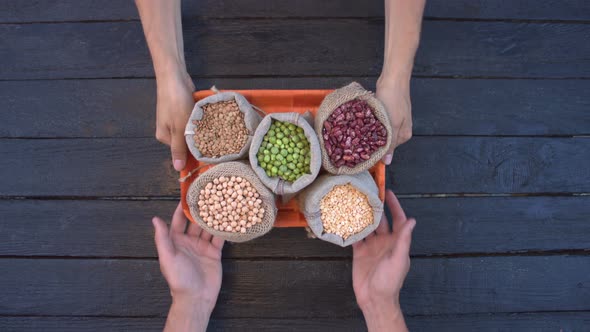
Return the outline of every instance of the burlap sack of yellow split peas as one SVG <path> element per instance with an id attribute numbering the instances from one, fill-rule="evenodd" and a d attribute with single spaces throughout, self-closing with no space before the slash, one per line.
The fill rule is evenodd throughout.
<path id="1" fill-rule="evenodd" d="M 302 192 L 298 197 L 300 208 L 305 217 L 312 232 L 318 238 L 345 247 L 363 239 L 374 231 L 378 226 L 384 211 L 383 204 L 378 195 L 378 187 L 368 171 L 366 171 L 353 175 L 322 175 L 311 185 Z"/>

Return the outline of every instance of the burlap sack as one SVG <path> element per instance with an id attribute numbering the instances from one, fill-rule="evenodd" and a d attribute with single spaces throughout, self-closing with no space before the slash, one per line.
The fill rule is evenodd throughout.
<path id="1" fill-rule="evenodd" d="M 325 97 L 318 110 L 315 120 L 314 126 L 319 140 L 322 153 L 322 164 L 325 170 L 333 174 L 356 174 L 369 169 L 385 156 L 392 143 L 393 133 L 388 114 L 383 104 L 375 97 L 373 93 L 364 89 L 358 82 L 354 82 L 346 86 L 336 90 Z M 365 100 L 372 109 L 375 116 L 383 125 L 386 129 L 387 133 L 387 141 L 385 145 L 372 153 L 370 159 L 361 162 L 352 168 L 345 166 L 337 167 L 333 165 L 325 149 L 322 131 L 324 123 L 335 109 L 341 105 L 354 99 Z"/>
<path id="2" fill-rule="evenodd" d="M 211 234 L 232 242 L 245 242 L 261 236 L 265 234 L 271 230 L 275 222 L 277 211 L 275 197 L 270 190 L 264 186 L 250 167 L 245 161 L 235 161 L 217 165 L 211 168 L 199 176 L 191 185 L 187 193 L 187 201 L 191 215 L 201 228 Z M 254 188 L 258 191 L 265 212 L 261 222 L 248 229 L 246 233 L 235 233 L 215 230 L 204 222 L 199 215 L 198 201 L 200 190 L 204 188 L 209 182 L 222 176 L 230 177 L 233 176 L 239 176 L 249 181 Z"/>
<path id="3" fill-rule="evenodd" d="M 321 168 L 321 151 L 319 145 L 318 139 L 311 125 L 312 121 L 311 113 L 306 111 L 306 114 L 292 113 L 272 113 L 265 116 L 259 125 L 254 135 L 249 153 L 252 168 L 264 184 L 273 192 L 279 195 L 285 195 L 290 198 L 290 195 L 298 192 L 313 182 L 317 176 Z M 264 137 L 269 129 L 273 119 L 279 121 L 292 123 L 304 129 L 304 133 L 310 144 L 310 154 L 311 152 L 310 170 L 311 174 L 305 174 L 300 177 L 294 182 L 287 182 L 278 177 L 269 177 L 263 168 L 258 165 L 257 154 Z M 284 201 L 289 199 L 283 199 Z"/>
<path id="4" fill-rule="evenodd" d="M 185 137 L 187 145 L 192 155 L 199 161 L 211 164 L 220 163 L 228 161 L 243 159 L 247 158 L 249 148 L 252 141 L 253 134 L 261 120 L 261 116 L 255 111 L 245 97 L 238 93 L 234 92 L 218 92 L 214 89 L 217 93 L 208 97 L 199 100 L 195 105 L 185 129 Z M 195 134 L 196 126 L 192 120 L 201 120 L 203 116 L 203 111 L 202 107 L 205 105 L 223 101 L 228 101 L 234 99 L 238 105 L 239 109 L 244 115 L 245 126 L 248 130 L 249 134 L 246 142 L 239 153 L 226 155 L 216 158 L 204 157 L 201 153 L 196 145 L 193 137 Z"/>
<path id="5" fill-rule="evenodd" d="M 378 187 L 369 172 L 365 171 L 361 173 L 353 175 L 322 175 L 311 185 L 302 192 L 298 197 L 300 208 L 306 219 L 310 229 L 317 238 L 345 247 L 363 239 L 374 231 L 378 226 L 384 211 L 383 204 L 378 195 Z M 324 232 L 320 209 L 320 202 L 323 197 L 331 191 L 334 186 L 350 184 L 367 196 L 369 204 L 373 209 L 373 223 L 360 232 L 349 237 L 346 240 L 338 235 Z"/>

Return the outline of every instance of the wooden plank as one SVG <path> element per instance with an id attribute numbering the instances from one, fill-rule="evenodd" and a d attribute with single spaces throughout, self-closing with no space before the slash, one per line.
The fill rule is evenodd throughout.
<path id="1" fill-rule="evenodd" d="M 475 330 L 485 332 L 511 330 L 517 330 L 523 332 L 544 332 L 584 330 L 590 323 L 590 313 L 586 312 L 558 313 L 492 314 L 458 315 L 442 316 L 408 316 L 406 320 L 411 330 L 450 332 Z M 0 317 L 0 326 L 5 331 L 17 331 L 21 332 L 34 331 L 58 332 L 89 331 L 97 332 L 136 331 L 160 331 L 165 322 L 165 318 L 127 318 L 85 317 L 12 317 Z M 302 331 L 361 331 L 366 329 L 363 319 L 358 318 L 322 319 L 270 319 L 254 318 L 232 319 L 214 319 L 210 322 L 208 330 L 213 331 Z"/>
<path id="2" fill-rule="evenodd" d="M 412 83 L 412 95 L 414 123 L 414 135 L 579 135 L 590 134 L 590 117 L 583 111 L 590 108 L 590 80 L 522 80 L 442 79 L 415 78 Z M 5 100 L 3 117 L 0 123 L 0 136 L 13 138 L 24 137 L 153 137 L 155 130 L 155 82 L 150 79 L 109 79 L 101 80 L 19 81 L 0 82 L 0 100 Z M 207 89 L 213 85 L 228 89 L 312 89 L 335 88 L 357 79 L 369 89 L 374 89 L 376 79 L 371 77 L 335 77 L 313 78 L 300 77 L 296 78 L 225 78 L 197 79 L 197 89 Z"/>
<path id="3" fill-rule="evenodd" d="M 590 188 L 590 168 L 582 167 L 590 158 L 590 138 L 517 138 L 417 137 L 396 150 L 391 167 L 386 170 L 389 187 L 400 193 L 521 193 L 546 192 L 563 193 L 588 192 Z"/>
<path id="4" fill-rule="evenodd" d="M 211 0 L 207 1 L 182 1 L 183 17 L 224 17 L 228 18 L 241 17 L 271 17 L 276 18 L 297 17 L 383 17 L 383 1 L 364 2 L 343 0 L 325 0 L 320 2 L 311 0 L 299 0 L 296 5 L 287 0 Z M 587 1 L 579 0 L 560 1 L 556 0 L 520 0 L 507 3 L 501 0 L 476 1 L 468 0 L 432 0 L 426 2 L 425 17 L 473 19 L 526 19 L 549 20 L 588 20 L 590 8 Z M 99 3 L 90 0 L 46 1 L 27 0 L 18 2 L 2 0 L 0 6 L 3 10 L 0 14 L 0 22 L 4 23 L 111 20 L 137 20 L 138 16 L 133 2 L 110 0 Z"/>
<path id="5" fill-rule="evenodd" d="M 590 138 L 523 138 L 471 137 L 416 137 L 396 151 L 392 167 L 388 168 L 388 186 L 399 193 L 545 193 L 549 192 L 566 193 L 590 193 L 590 168 L 578 166 L 586 164 L 590 157 Z M 172 168 L 168 148 L 151 138 L 139 139 L 94 139 L 0 140 L 0 155 L 13 157 L 0 160 L 0 196 L 179 196 L 178 175 Z"/>
<path id="6" fill-rule="evenodd" d="M 412 247 L 412 255 L 495 253 L 534 251 L 590 250 L 590 225 L 587 221 L 590 214 L 590 196 L 578 197 L 493 197 L 471 198 L 430 198 L 402 199 L 401 202 L 408 214 L 417 218 L 419 226 L 415 229 Z M 156 258 L 151 221 L 153 214 L 169 218 L 177 203 L 172 201 L 123 201 L 5 200 L 0 202 L 0 214 L 8 221 L 0 225 L 0 256 L 60 256 L 83 257 L 123 257 Z M 226 245 L 223 258 L 326 257 L 351 257 L 351 248 L 344 249 L 319 240 L 307 238 L 305 229 L 275 229 L 265 236 L 248 243 Z"/>
<path id="7" fill-rule="evenodd" d="M 336 20 L 272 20 L 264 19 L 228 20 L 222 19 L 198 20 L 187 21 L 184 28 L 186 55 L 189 72 L 197 77 L 276 76 L 374 76 L 379 74 L 382 66 L 383 20 L 346 19 Z M 590 67 L 584 54 L 590 54 L 590 44 L 578 42 L 589 38 L 590 28 L 588 24 L 548 24 L 529 23 L 428 21 L 424 23 L 421 46 L 417 56 L 414 74 L 422 76 L 500 77 L 567 78 L 587 78 L 590 74 Z M 139 22 L 110 22 L 106 23 L 85 23 L 0 25 L 2 58 L 4 65 L 0 79 L 110 78 L 117 77 L 153 77 L 153 69 Z M 568 53 L 560 50 L 575 50 Z"/>
<path id="8" fill-rule="evenodd" d="M 533 257 L 480 257 L 445 259 L 413 259 L 411 270 L 401 297 L 402 306 L 408 315 L 457 314 L 499 312 L 565 311 L 589 311 L 590 256 L 537 256 Z M 165 315 L 170 302 L 169 291 L 160 273 L 157 261 L 115 260 L 1 259 L 0 283 L 4 290 L 0 302 L 0 315 L 55 315 L 134 316 Z M 351 261 L 257 261 L 224 261 L 224 282 L 214 314 L 215 318 L 240 317 L 295 318 L 361 317 L 351 287 Z"/>

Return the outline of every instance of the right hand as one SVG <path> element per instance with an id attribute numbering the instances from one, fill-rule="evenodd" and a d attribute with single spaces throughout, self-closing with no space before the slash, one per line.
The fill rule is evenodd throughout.
<path id="1" fill-rule="evenodd" d="M 408 219 L 394 194 L 389 189 L 386 193 L 386 202 L 391 212 L 393 219 L 393 231 L 389 230 L 389 225 L 384 214 L 376 231 L 363 240 L 353 244 L 353 286 L 358 305 L 364 313 L 377 310 L 388 310 L 390 315 L 396 312 L 401 313 L 399 302 L 399 294 L 410 267 L 410 259 L 409 254 L 412 232 L 416 223 L 415 219 Z"/>
<path id="2" fill-rule="evenodd" d="M 176 171 L 180 171 L 185 167 L 187 155 L 187 147 L 184 134 L 185 127 L 195 103 L 192 94 L 195 89 L 194 85 L 189 75 L 186 73 L 173 74 L 164 78 L 158 78 L 157 87 L 157 105 L 156 128 L 156 138 L 162 143 L 169 145 L 171 148 L 172 162 Z"/>

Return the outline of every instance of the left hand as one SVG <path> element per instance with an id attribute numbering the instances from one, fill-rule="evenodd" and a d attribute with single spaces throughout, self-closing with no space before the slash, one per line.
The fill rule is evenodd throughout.
<path id="1" fill-rule="evenodd" d="M 383 161 L 386 165 L 390 165 L 393 155 L 394 149 L 398 146 L 408 141 L 412 136 L 412 116 L 410 94 L 410 88 L 409 79 L 405 78 L 400 78 L 381 76 L 377 83 L 376 96 L 384 105 L 388 113 L 393 131 L 393 141 L 390 149 L 384 157 Z"/>
<path id="2" fill-rule="evenodd" d="M 181 204 L 179 204 L 173 216 L 169 231 L 165 222 L 157 216 L 152 219 L 155 229 L 155 239 L 161 270 L 169 286 L 174 302 L 183 303 L 196 303 L 210 315 L 214 307 L 220 290 L 222 278 L 221 251 L 225 241 L 202 230 L 196 223 L 190 223 L 185 234 L 187 220 L 184 215 Z"/>

